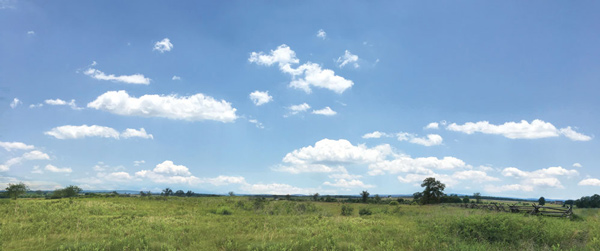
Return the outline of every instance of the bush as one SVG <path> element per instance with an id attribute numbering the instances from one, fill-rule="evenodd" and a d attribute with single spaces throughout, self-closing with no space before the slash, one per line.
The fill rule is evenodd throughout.
<path id="1" fill-rule="evenodd" d="M 391 201 L 389 204 L 389 205 L 394 206 L 398 206 L 400 203 L 397 201 Z"/>
<path id="2" fill-rule="evenodd" d="M 372 213 L 373 212 L 369 209 L 367 208 L 363 208 L 359 210 L 359 215 L 362 216 L 367 215 L 371 215 Z"/>
<path id="3" fill-rule="evenodd" d="M 341 215 L 344 216 L 351 216 L 353 212 L 354 208 L 350 207 L 352 206 L 343 205 L 341 209 Z"/>
<path id="4" fill-rule="evenodd" d="M 234 212 L 229 208 L 224 206 L 219 208 L 215 211 L 216 214 L 223 215 L 230 215 Z"/>

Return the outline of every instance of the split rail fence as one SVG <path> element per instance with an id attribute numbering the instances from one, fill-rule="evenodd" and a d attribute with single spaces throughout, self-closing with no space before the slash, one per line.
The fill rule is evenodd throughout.
<path id="1" fill-rule="evenodd" d="M 525 206 L 509 205 L 509 206 L 494 204 L 476 204 L 472 203 L 470 204 L 461 204 L 460 207 L 467 208 L 482 209 L 486 209 L 492 211 L 504 212 L 519 213 L 526 213 L 532 215 L 538 215 L 558 217 L 565 217 L 570 218 L 573 214 L 571 205 L 566 208 L 549 207 L 533 204 L 530 206 Z"/>

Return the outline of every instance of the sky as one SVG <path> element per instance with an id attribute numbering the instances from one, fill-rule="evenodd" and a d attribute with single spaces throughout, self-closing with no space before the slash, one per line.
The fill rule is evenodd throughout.
<path id="1" fill-rule="evenodd" d="M 598 2 L 530 1 L 464 1 L 442 2 L 404 1 L 282 1 L 25 1 L 0 0 L 0 179 L 0 186 L 24 181 L 32 190 L 50 190 L 74 184 L 86 190 L 128 190 L 157 192 L 165 188 L 203 193 L 272 194 L 334 194 L 357 195 L 365 189 L 372 194 L 411 194 L 422 190 L 420 183 L 429 176 L 446 183 L 445 193 L 472 194 L 506 197 L 572 199 L 600 192 L 600 145 L 597 138 L 600 128 L 600 19 Z"/>

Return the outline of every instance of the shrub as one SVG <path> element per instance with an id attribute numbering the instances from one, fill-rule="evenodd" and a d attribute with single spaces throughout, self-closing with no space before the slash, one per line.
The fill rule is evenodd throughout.
<path id="1" fill-rule="evenodd" d="M 216 214 L 223 215 L 230 215 L 234 212 L 229 208 L 224 206 L 220 207 L 215 211 Z"/>
<path id="2" fill-rule="evenodd" d="M 359 215 L 362 216 L 367 215 L 371 215 L 372 213 L 373 212 L 369 209 L 367 208 L 363 208 L 359 210 Z"/>
<path id="3" fill-rule="evenodd" d="M 341 215 L 344 216 L 351 216 L 353 212 L 354 208 L 350 207 L 352 206 L 343 205 L 341 209 Z"/>
<path id="4" fill-rule="evenodd" d="M 389 205 L 394 206 L 398 206 L 400 203 L 397 201 L 391 201 L 389 204 Z"/>

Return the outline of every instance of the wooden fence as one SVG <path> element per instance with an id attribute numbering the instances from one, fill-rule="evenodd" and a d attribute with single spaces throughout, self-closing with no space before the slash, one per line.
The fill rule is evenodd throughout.
<path id="1" fill-rule="evenodd" d="M 467 208 L 480 209 L 484 209 L 492 211 L 504 212 L 519 213 L 526 213 L 532 215 L 538 215 L 558 217 L 565 217 L 570 218 L 573 214 L 571 205 L 566 208 L 549 207 L 533 204 L 530 206 L 517 206 L 516 204 L 507 206 L 495 204 L 477 204 L 471 203 L 469 204 L 460 204 L 460 207 Z"/>

